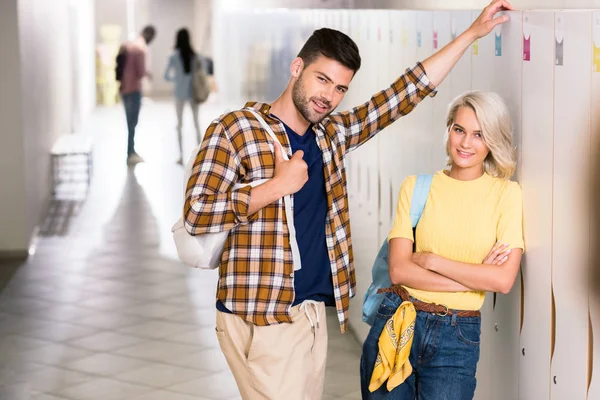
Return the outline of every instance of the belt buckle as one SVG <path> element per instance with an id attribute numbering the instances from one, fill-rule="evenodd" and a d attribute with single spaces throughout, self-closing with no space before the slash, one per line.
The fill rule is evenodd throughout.
<path id="1" fill-rule="evenodd" d="M 444 307 L 445 309 L 444 311 L 436 313 L 437 316 L 445 317 L 446 316 L 449 314 L 449 309 L 447 305 L 441 304 L 437 304 Z"/>

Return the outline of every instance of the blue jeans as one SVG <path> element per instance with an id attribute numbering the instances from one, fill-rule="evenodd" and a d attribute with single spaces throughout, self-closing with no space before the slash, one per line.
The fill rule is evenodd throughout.
<path id="1" fill-rule="evenodd" d="M 128 131 L 128 141 L 127 154 L 128 156 L 135 153 L 134 144 L 135 130 L 138 123 L 138 120 L 141 107 L 141 101 L 142 97 L 141 92 L 134 92 L 132 93 L 122 94 L 122 100 L 124 105 L 126 116 Z"/>
<path id="2" fill-rule="evenodd" d="M 443 316 L 417 311 L 415 334 L 409 359 L 414 370 L 406 381 L 389 392 L 384 385 L 371 394 L 368 389 L 378 351 L 378 341 L 386 321 L 391 317 L 402 302 L 401 298 L 396 293 L 386 293 L 379 309 L 374 323 L 363 345 L 360 368 L 362 398 L 370 400 L 381 399 L 410 400 L 471 400 L 474 396 L 476 384 L 475 374 L 480 351 L 479 345 L 481 317 L 469 317 Z"/>

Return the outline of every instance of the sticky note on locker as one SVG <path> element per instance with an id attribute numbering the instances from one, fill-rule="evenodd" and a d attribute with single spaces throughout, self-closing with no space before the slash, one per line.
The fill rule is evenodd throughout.
<path id="1" fill-rule="evenodd" d="M 478 55 L 479 53 L 479 41 L 477 40 L 475 40 L 472 45 L 472 54 L 474 55 Z"/>
<path id="2" fill-rule="evenodd" d="M 499 57 L 502 56 L 502 27 L 503 26 L 499 25 L 495 27 L 494 32 L 495 56 Z"/>
<path id="3" fill-rule="evenodd" d="M 526 61 L 530 61 L 531 59 L 531 41 L 529 21 L 529 17 L 525 15 L 523 22 L 523 60 Z"/>
<path id="4" fill-rule="evenodd" d="M 501 33 L 499 34 L 495 34 L 495 56 L 502 56 L 502 37 Z"/>
<path id="5" fill-rule="evenodd" d="M 558 14 L 555 21 L 555 66 L 563 66 L 564 60 L 563 61 L 564 55 L 564 46 L 565 26 L 564 19 L 562 15 Z"/>

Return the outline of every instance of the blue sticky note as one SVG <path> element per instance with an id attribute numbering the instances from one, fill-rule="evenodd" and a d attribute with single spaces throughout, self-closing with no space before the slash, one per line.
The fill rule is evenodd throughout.
<path id="1" fill-rule="evenodd" d="M 495 55 L 497 56 L 501 56 L 502 54 L 502 38 L 501 34 L 495 34 Z"/>

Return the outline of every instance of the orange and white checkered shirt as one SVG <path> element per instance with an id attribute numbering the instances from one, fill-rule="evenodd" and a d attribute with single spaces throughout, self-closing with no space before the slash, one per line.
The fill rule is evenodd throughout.
<path id="1" fill-rule="evenodd" d="M 219 270 L 217 297 L 231 312 L 256 325 L 266 325 L 291 322 L 290 309 L 294 300 L 294 270 L 283 198 L 248 216 L 251 188 L 247 186 L 233 191 L 234 184 L 273 178 L 275 165 L 272 140 L 250 111 L 242 109 L 224 114 L 210 124 L 197 157 L 187 186 L 184 212 L 186 229 L 193 235 L 231 230 L 225 245 Z M 344 164 L 344 156 L 368 140 L 400 117 L 407 114 L 425 97 L 436 93 L 421 64 L 409 69 L 388 88 L 376 94 L 367 102 L 347 111 L 333 113 L 313 127 L 323 157 L 328 209 L 326 224 L 326 243 L 328 249 L 338 318 L 342 332 L 346 332 L 350 299 L 355 293 L 355 278 L 348 206 L 347 185 Z M 285 151 L 291 156 L 291 148 L 284 126 L 276 119 L 270 116 L 270 104 L 248 103 L 245 108 L 251 107 L 260 113 L 276 134 Z"/>

